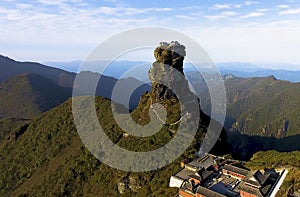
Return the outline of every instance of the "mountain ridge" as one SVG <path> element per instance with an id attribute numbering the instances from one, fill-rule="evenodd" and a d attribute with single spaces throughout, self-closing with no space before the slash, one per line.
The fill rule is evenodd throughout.
<path id="1" fill-rule="evenodd" d="M 35 74 L 31 73 L 24 73 L 26 74 L 17 75 L 6 81 L 1 84 L 0 95 L 0 118 L 24 118 L 29 119 L 58 105 L 65 101 L 65 100 L 71 96 L 71 88 L 61 87 L 51 80 L 40 75 Z"/>
<path id="2" fill-rule="evenodd" d="M 75 75 L 75 73 L 71 73 L 66 71 L 48 66 L 35 62 L 22 62 L 16 61 L 8 57 L 7 57 L 0 55 L 0 83 L 5 81 L 16 75 L 26 73 L 33 73 L 38 74 L 52 80 L 58 84 L 64 87 L 72 87 Z"/>
<path id="3" fill-rule="evenodd" d="M 291 82 L 278 80 L 272 76 L 261 78 L 234 78 L 225 80 L 225 86 L 227 94 L 228 108 L 228 116 L 237 119 L 231 124 L 235 124 L 230 128 L 246 134 L 256 134 L 266 136 L 274 136 L 279 138 L 296 134 L 299 134 L 300 128 L 297 118 L 300 115 L 296 107 L 300 105 L 300 98 L 298 93 L 300 92 L 300 83 L 293 83 Z M 227 128 L 229 129 L 231 123 L 227 122 Z"/>

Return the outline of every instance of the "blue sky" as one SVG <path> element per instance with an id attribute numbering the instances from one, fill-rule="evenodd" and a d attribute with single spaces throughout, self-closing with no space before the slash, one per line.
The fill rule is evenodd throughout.
<path id="1" fill-rule="evenodd" d="M 168 1 L 146 0 L 47 0 L 1 0 L 0 5 L 0 53 L 19 60 L 52 61 L 67 61 L 84 59 L 92 49 L 104 40 L 117 33 L 138 27 L 152 26 L 169 28 L 180 31 L 196 40 L 210 55 L 215 62 L 227 62 L 231 61 L 248 62 L 267 64 L 271 66 L 289 64 L 289 69 L 300 69 L 300 1 L 293 0 L 239 1 L 208 0 L 204 1 L 194 0 L 178 0 Z"/>

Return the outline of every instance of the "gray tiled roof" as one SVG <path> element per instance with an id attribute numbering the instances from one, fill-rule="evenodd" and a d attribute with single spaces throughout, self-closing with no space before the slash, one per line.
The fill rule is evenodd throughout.
<path id="1" fill-rule="evenodd" d="M 257 179 L 261 186 L 264 185 L 268 178 L 269 178 L 270 174 L 262 174 L 259 170 L 254 173 L 254 177 Z"/>
<path id="2" fill-rule="evenodd" d="M 223 168 L 223 169 L 234 172 L 238 174 L 240 174 L 246 176 L 250 173 L 250 171 L 245 169 L 240 168 L 235 166 L 226 164 Z"/>
<path id="3" fill-rule="evenodd" d="M 256 173 L 252 173 L 247 176 L 238 187 L 239 187 L 240 190 L 253 194 L 257 196 L 267 196 L 267 195 L 275 182 L 269 179 L 270 175 L 271 174 L 263 174 L 259 171 L 254 172 Z M 257 188 L 254 188 L 247 185 L 250 184 L 254 186 L 257 186 Z M 254 180 L 252 179 L 250 178 L 254 178 Z"/>
<path id="4" fill-rule="evenodd" d="M 174 176 L 184 180 L 188 180 L 190 175 L 196 174 L 194 173 L 196 172 L 192 171 L 189 170 L 185 168 L 183 169 L 174 175 Z"/>
<path id="5" fill-rule="evenodd" d="M 206 169 L 215 164 L 214 160 L 211 156 L 207 155 L 203 156 L 205 157 L 199 158 L 198 158 L 187 164 L 186 165 L 191 167 L 198 168 L 202 168 L 202 167 Z"/>
<path id="6" fill-rule="evenodd" d="M 244 180 L 246 183 L 259 187 L 262 187 L 266 182 L 268 179 L 270 175 L 271 174 L 262 174 L 259 170 L 257 171 L 256 172 L 252 174 L 247 176 Z M 250 179 L 253 178 L 254 178 L 254 180 Z"/>

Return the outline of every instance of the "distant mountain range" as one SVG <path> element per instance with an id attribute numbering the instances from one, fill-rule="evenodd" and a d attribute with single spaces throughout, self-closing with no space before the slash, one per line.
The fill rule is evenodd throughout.
<path id="1" fill-rule="evenodd" d="M 300 130 L 298 121 L 296 117 L 300 117 L 297 107 L 300 100 L 299 95 L 299 83 L 292 83 L 285 81 L 277 80 L 275 76 L 267 77 L 243 78 L 230 74 L 224 75 L 225 86 L 227 94 L 228 108 L 225 126 L 226 130 L 235 131 L 250 135 L 274 136 L 280 138 L 291 135 L 298 134 Z M 1 84 L 0 97 L 1 100 L 0 117 L 4 118 L 28 118 L 45 111 L 61 103 L 66 99 L 71 97 L 70 89 L 73 85 L 76 74 L 62 70 L 45 66 L 41 64 L 28 62 L 18 62 L 6 57 L 0 56 L 0 80 L 4 81 L 12 77 L 11 79 Z M 80 73 L 80 77 L 89 81 L 94 81 L 101 77 L 96 90 L 96 95 L 111 99 L 113 88 L 118 80 L 113 77 L 104 76 L 88 71 Z M 129 108 L 134 109 L 139 101 L 141 95 L 145 92 L 150 90 L 151 86 L 131 77 L 122 79 L 118 83 L 121 89 L 127 89 L 124 87 L 135 85 L 140 86 L 130 98 Z M 201 96 L 208 100 L 202 99 L 202 104 L 210 101 L 205 95 L 208 90 L 203 79 L 199 76 L 187 66 L 186 71 L 186 75 L 199 92 Z M 116 77 L 120 77 L 127 70 L 137 65 L 146 65 L 141 62 L 117 62 L 105 72 L 110 73 Z M 116 102 L 125 105 L 126 100 L 121 99 L 127 94 L 125 92 L 114 98 Z M 244 66 L 247 71 L 253 73 L 257 69 L 249 64 Z M 235 72 L 238 72 L 240 64 L 234 64 Z M 203 106 L 205 112 L 209 114 L 210 109 Z M 87 82 L 85 89 L 89 92 L 89 85 Z M 228 65 L 222 65 L 222 68 L 229 67 Z M 209 74 L 213 80 L 214 74 Z M 289 71 L 295 74 L 298 71 Z M 148 77 L 144 73 L 143 78 Z M 119 70 L 115 73 L 114 74 L 114 70 Z"/>
<path id="2" fill-rule="evenodd" d="M 251 77 L 266 77 L 272 75 L 278 79 L 283 80 L 294 82 L 300 82 L 300 65 L 298 70 L 273 69 L 264 68 L 264 65 L 259 65 L 247 63 L 228 62 L 226 63 L 216 63 L 216 64 L 220 71 L 222 75 L 231 74 L 238 77 L 248 78 Z M 121 75 L 133 67 L 137 66 L 146 67 L 150 67 L 151 63 L 147 62 L 129 61 L 114 61 L 105 72 L 104 75 L 109 76 L 116 78 L 120 78 Z M 46 65 L 50 65 L 54 67 L 63 69 L 72 72 L 77 72 L 82 62 L 83 61 L 74 61 L 70 62 L 46 62 Z M 145 75 L 145 69 L 142 68 L 134 70 L 134 77 L 140 80 L 147 80 L 147 75 Z M 185 67 L 185 72 L 189 72 L 193 70 L 191 64 L 186 62 Z M 95 63 L 92 65 L 107 66 L 107 62 L 103 61 L 99 61 L 96 65 Z M 284 65 L 281 66 L 284 67 Z"/>
<path id="3" fill-rule="evenodd" d="M 276 79 L 284 80 L 292 82 L 300 82 L 300 65 L 298 71 L 279 69 L 271 69 L 255 66 L 257 65 L 242 63 L 219 63 L 221 64 L 217 64 L 220 70 L 220 71 L 223 75 L 230 74 L 234 75 L 235 76 L 244 78 L 255 77 L 265 77 L 273 75 Z"/>
<path id="4" fill-rule="evenodd" d="M 77 84 L 73 84 L 77 73 L 70 72 L 33 62 L 19 62 L 9 58 L 0 55 L 0 118 L 32 118 L 60 104 L 72 96 L 72 88 L 79 88 Z M 118 80 L 115 78 L 102 75 L 93 72 L 85 71 L 80 73 L 77 77 L 87 81 L 87 84 L 80 84 L 84 85 L 87 92 L 82 92 L 81 95 L 91 95 L 102 96 L 111 100 L 113 89 Z M 129 109 L 133 109 L 137 106 L 141 94 L 150 90 L 150 86 L 141 82 L 134 78 L 130 77 L 120 79 L 118 83 L 120 89 L 126 89 L 123 87 L 135 86 L 140 87 L 135 90 L 129 101 Z M 126 106 L 128 105 L 127 101 L 123 98 L 122 94 L 112 99 Z M 95 93 L 90 91 L 90 82 L 92 81 L 98 84 Z"/>

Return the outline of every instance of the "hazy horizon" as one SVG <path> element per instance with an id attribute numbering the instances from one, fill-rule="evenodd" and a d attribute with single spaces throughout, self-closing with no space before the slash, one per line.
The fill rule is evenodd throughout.
<path id="1" fill-rule="evenodd" d="M 171 2 L 124 0 L 108 0 L 96 1 L 90 0 L 86 1 L 80 0 L 32 0 L 25 3 L 18 0 L 5 0 L 0 2 L 0 21 L 1 25 L 0 36 L 0 53 L 21 61 L 27 60 L 40 62 L 59 61 L 67 62 L 85 58 L 98 44 L 112 36 L 126 30 L 148 26 L 168 28 L 185 34 L 199 43 L 208 53 L 214 62 L 242 62 L 271 64 L 270 68 L 300 70 L 300 57 L 298 53 L 300 49 L 300 2 L 289 0 L 267 1 L 241 1 L 233 0 L 229 2 L 224 0 L 208 1 L 203 2 L 194 0 L 188 1 L 179 0 Z M 285 64 L 291 66 L 286 68 Z"/>
<path id="2" fill-rule="evenodd" d="M 250 62 L 234 61 L 230 61 L 224 62 L 226 61 L 222 61 L 218 62 L 214 62 L 215 65 L 218 66 L 222 65 L 223 68 L 234 68 L 234 65 L 232 67 L 232 64 L 240 64 L 251 66 L 255 66 L 252 68 L 264 69 L 281 70 L 296 71 L 300 71 L 300 64 L 294 64 L 278 62 L 279 63 L 271 62 Z M 84 60 L 76 59 L 68 61 L 58 60 L 49 60 L 41 61 L 34 59 L 18 59 L 9 55 L 10 54 L 2 54 L 0 53 L 1 56 L 7 57 L 16 61 L 23 62 L 35 62 L 43 64 L 47 66 L 64 69 L 69 69 L 70 66 L 80 65 Z M 142 62 L 151 63 L 154 61 L 154 57 L 153 60 L 145 60 L 145 61 L 133 59 L 126 59 L 116 60 L 116 62 Z M 110 62 L 112 60 L 99 60 L 102 61 L 106 61 Z M 63 65 L 63 64 L 67 64 L 68 65 Z M 223 64 L 227 64 L 226 66 Z"/>

